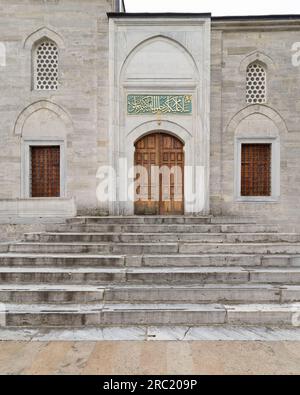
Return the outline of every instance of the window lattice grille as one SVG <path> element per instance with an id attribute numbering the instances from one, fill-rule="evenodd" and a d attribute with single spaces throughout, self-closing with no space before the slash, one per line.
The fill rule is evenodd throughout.
<path id="1" fill-rule="evenodd" d="M 55 43 L 48 40 L 41 42 L 36 49 L 35 58 L 36 73 L 35 78 L 35 89 L 40 90 L 56 90 L 58 87 L 58 49 Z"/>
<path id="2" fill-rule="evenodd" d="M 256 62 L 248 66 L 247 71 L 247 88 L 246 99 L 247 103 L 252 104 L 266 103 L 266 72 L 263 66 L 260 63 Z"/>

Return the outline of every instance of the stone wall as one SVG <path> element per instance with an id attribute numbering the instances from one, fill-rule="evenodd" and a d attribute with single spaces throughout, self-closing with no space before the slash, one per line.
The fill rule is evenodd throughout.
<path id="1" fill-rule="evenodd" d="M 24 143 L 30 141 L 59 141 L 65 148 L 65 156 L 63 160 L 65 184 L 64 197 L 75 197 L 79 211 L 96 211 L 98 207 L 96 196 L 96 173 L 99 165 L 108 161 L 108 45 L 109 45 L 107 12 L 112 11 L 114 6 L 114 0 L 46 0 L 42 1 L 30 0 L 23 2 L 8 0 L 2 0 L 0 7 L 0 42 L 4 43 L 6 50 L 6 66 L 0 67 L 0 84 L 1 88 L 0 105 L 0 178 L 1 182 L 0 199 L 26 198 L 26 154 L 24 150 Z M 32 91 L 32 49 L 35 43 L 45 36 L 56 42 L 59 48 L 59 89 L 55 91 Z M 105 211 L 105 206 L 100 211 Z"/>
<path id="2" fill-rule="evenodd" d="M 209 38 L 209 17 L 205 22 L 205 33 L 201 31 L 200 21 L 195 20 L 193 27 L 189 21 L 162 18 L 154 21 L 134 20 L 119 24 L 117 29 L 111 21 L 111 34 L 109 39 L 109 20 L 106 13 L 114 10 L 115 0 L 29 0 L 25 2 L 2 0 L 0 7 L 0 42 L 6 49 L 6 61 L 0 60 L 0 199 L 28 199 L 28 151 L 30 143 L 59 143 L 64 154 L 62 165 L 62 197 L 75 199 L 79 214 L 106 214 L 110 209 L 112 213 L 128 213 L 127 208 L 116 210 L 107 203 L 99 203 L 96 198 L 97 170 L 100 166 L 115 162 L 118 155 L 132 155 L 133 145 L 124 135 L 134 137 L 158 127 L 168 129 L 172 124 L 174 134 L 180 134 L 178 125 L 197 138 L 192 151 L 196 160 L 209 166 L 210 189 L 209 194 L 211 212 L 216 215 L 256 216 L 259 221 L 298 224 L 300 213 L 299 189 L 300 145 L 300 133 L 298 117 L 300 106 L 299 84 L 300 80 L 300 68 L 293 65 L 291 48 L 299 41 L 300 19 L 228 19 L 213 18 L 210 49 L 203 37 Z M 160 77 L 152 66 L 151 80 L 144 74 L 141 90 L 156 93 L 162 90 L 187 92 L 193 84 L 194 94 L 199 99 L 191 125 L 187 119 L 175 121 L 165 116 L 161 119 L 128 119 L 125 114 L 125 95 L 129 90 L 136 91 L 141 80 L 138 76 L 126 74 L 129 59 L 135 54 L 142 54 L 143 65 L 147 65 L 148 47 L 165 53 L 170 41 L 176 54 L 187 52 L 200 71 L 199 78 L 183 78 L 173 75 Z M 280 167 L 272 199 L 248 202 L 237 199 L 237 142 L 240 136 L 247 137 L 247 132 L 251 138 L 273 138 L 280 148 L 276 154 Z M 59 89 L 55 91 L 32 91 L 32 51 L 36 43 L 46 36 L 57 43 L 59 50 Z M 245 100 L 246 66 L 256 59 L 263 63 L 267 71 L 267 103 L 260 105 L 248 105 Z M 211 51 L 211 64 L 204 58 Z M 209 89 L 210 91 L 210 129 L 209 133 Z M 207 156 L 210 137 L 210 162 Z M 181 68 L 174 68 L 169 71 L 175 73 Z M 158 61 L 158 70 L 164 70 Z"/>
<path id="3" fill-rule="evenodd" d="M 284 223 L 298 223 L 300 216 L 299 188 L 300 184 L 299 172 L 300 166 L 300 134 L 299 119 L 300 97 L 299 91 L 300 77 L 300 67 L 293 66 L 291 49 L 294 43 L 299 41 L 300 20 L 283 20 L 256 20 L 241 21 L 215 20 L 212 24 L 212 47 L 211 146 L 211 207 L 213 213 L 229 215 L 246 215 L 255 216 L 262 221 Z M 280 170 L 278 179 L 280 190 L 280 196 L 272 201 L 246 202 L 237 201 L 235 192 L 236 184 L 236 140 L 239 133 L 248 133 L 251 138 L 256 132 L 256 138 L 270 137 L 269 130 L 272 123 L 273 131 L 278 133 Z M 248 105 L 245 98 L 246 92 L 246 66 L 256 59 L 260 60 L 265 65 L 267 72 L 267 102 L 262 105 Z"/>
<path id="4" fill-rule="evenodd" d="M 31 218 L 23 219 L 19 219 L 7 217 L 6 219 L 0 218 L 0 252 L 4 252 L 8 246 L 4 242 L 16 241 L 20 241 L 24 239 L 24 233 L 30 233 L 41 232 L 45 231 L 48 224 L 64 224 L 65 220 L 59 218 L 45 219 Z"/>
<path id="5" fill-rule="evenodd" d="M 2 242 L 13 241 L 19 241 L 23 240 L 24 234 L 27 233 L 43 231 L 45 230 L 44 226 L 40 224 L 40 225 L 34 224 L 36 225 L 30 225 L 10 224 L 0 224 L 0 243 Z M 0 245 L 0 249 L 1 249 L 1 243 Z M 3 246 L 2 246 L 3 249 L 5 247 Z"/>

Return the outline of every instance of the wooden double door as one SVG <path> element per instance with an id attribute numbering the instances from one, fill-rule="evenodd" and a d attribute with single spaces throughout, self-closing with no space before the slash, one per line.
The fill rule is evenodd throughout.
<path id="1" fill-rule="evenodd" d="M 135 167 L 136 171 L 135 206 L 135 215 L 184 215 L 184 153 L 183 144 L 180 140 L 173 136 L 165 133 L 156 132 L 145 136 L 136 142 L 135 147 Z"/>

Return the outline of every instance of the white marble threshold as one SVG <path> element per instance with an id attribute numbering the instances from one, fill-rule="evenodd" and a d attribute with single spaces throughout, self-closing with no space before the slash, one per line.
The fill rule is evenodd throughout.
<path id="1" fill-rule="evenodd" d="M 300 328 L 291 328 L 287 329 L 281 328 L 251 327 L 245 327 L 217 326 L 211 327 L 207 326 L 199 327 L 185 327 L 179 326 L 177 327 L 113 327 L 73 329 L 69 330 L 63 329 L 14 329 L 0 328 L 0 341 L 52 342 L 59 341 L 90 341 L 188 341 L 260 341 L 267 342 L 290 341 L 300 341 Z"/>

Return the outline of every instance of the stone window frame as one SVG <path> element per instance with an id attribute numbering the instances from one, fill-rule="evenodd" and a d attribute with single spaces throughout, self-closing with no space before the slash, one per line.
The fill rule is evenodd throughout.
<path id="1" fill-rule="evenodd" d="M 61 85 L 60 77 L 61 75 L 60 71 L 61 69 L 62 55 L 65 48 L 65 43 L 63 37 L 54 27 L 50 26 L 43 26 L 30 34 L 30 35 L 26 37 L 23 43 L 24 55 L 28 69 L 28 72 L 30 72 L 30 89 L 38 94 L 46 95 L 48 93 L 52 93 L 58 91 L 56 90 L 36 90 L 34 83 L 34 52 L 36 47 L 41 41 L 46 40 L 52 41 L 56 44 L 58 51 L 59 64 L 58 67 L 58 89 L 60 89 Z"/>
<path id="2" fill-rule="evenodd" d="M 31 153 L 30 150 L 32 146 L 60 146 L 60 196 L 51 198 L 43 198 L 46 199 L 58 199 L 66 197 L 66 157 L 65 152 L 66 152 L 64 140 L 56 140 L 46 139 L 34 140 L 30 139 L 28 140 L 24 140 L 22 146 L 21 171 L 21 197 L 25 199 L 41 199 L 39 198 L 33 198 L 31 195 L 31 187 L 30 182 L 31 178 L 30 175 L 31 171 L 30 166 L 31 159 L 30 157 Z"/>
<path id="3" fill-rule="evenodd" d="M 270 100 L 270 95 L 269 82 L 274 75 L 277 69 L 276 65 L 272 58 L 267 54 L 260 51 L 254 51 L 243 58 L 241 62 L 239 67 L 240 77 L 243 81 L 244 87 L 244 100 L 247 106 L 263 106 L 268 104 Z M 246 83 L 247 71 L 249 66 L 254 63 L 258 63 L 264 68 L 266 75 L 266 82 L 265 86 L 266 92 L 266 99 L 264 103 L 247 103 L 246 92 L 247 92 Z"/>
<path id="4" fill-rule="evenodd" d="M 256 138 L 238 137 L 235 140 L 235 161 L 234 165 L 235 171 L 235 180 L 234 184 L 235 188 L 235 201 L 238 202 L 252 202 L 250 203 L 256 202 L 271 203 L 278 202 L 280 198 L 280 173 L 281 169 L 280 162 L 280 142 L 279 137 Z M 271 144 L 271 196 L 261 196 L 257 197 L 251 196 L 241 196 L 241 158 L 242 144 Z"/>

